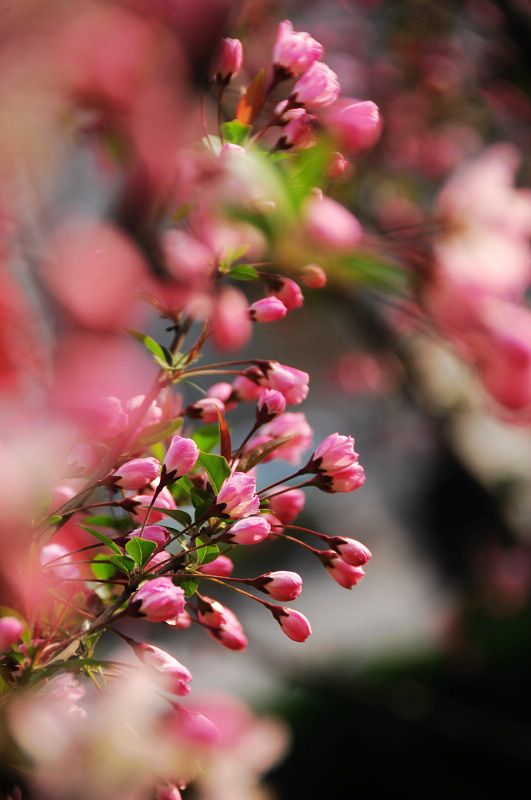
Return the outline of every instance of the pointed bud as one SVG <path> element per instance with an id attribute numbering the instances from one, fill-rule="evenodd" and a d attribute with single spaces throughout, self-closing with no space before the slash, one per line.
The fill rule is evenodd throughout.
<path id="1" fill-rule="evenodd" d="M 277 571 L 264 574 L 254 579 L 249 579 L 247 583 L 269 595 L 274 599 L 280 601 L 290 601 L 295 599 L 301 594 L 302 588 L 302 578 L 297 573 L 289 571 Z"/>
<path id="2" fill-rule="evenodd" d="M 275 390 L 269 389 L 265 389 L 262 393 L 258 401 L 257 407 L 256 422 L 260 425 L 268 423 L 285 411 L 286 405 L 286 400 L 283 394 Z"/>
<path id="3" fill-rule="evenodd" d="M 171 578 L 165 577 L 160 577 L 143 583 L 133 596 L 133 602 L 140 602 L 139 612 L 150 622 L 162 622 L 175 617 L 183 612 L 185 603 L 183 589 L 173 584 Z"/>
<path id="4" fill-rule="evenodd" d="M 244 545 L 251 545 L 259 543 L 268 537 L 271 527 L 268 521 L 262 516 L 250 516 L 239 520 L 228 529 L 226 531 L 223 536 L 224 540 L 237 544 Z"/>
<path id="5" fill-rule="evenodd" d="M 272 605 L 268 605 L 268 607 L 286 635 L 295 642 L 304 642 L 311 633 L 311 626 L 307 618 L 301 613 L 290 608 L 286 607 Z"/>
<path id="6" fill-rule="evenodd" d="M 220 85 L 227 85 L 233 77 L 237 75 L 242 67 L 243 59 L 243 48 L 240 40 L 232 38 L 224 38 L 219 43 L 215 51 L 212 59 L 210 72 L 212 80 Z"/>
<path id="7" fill-rule="evenodd" d="M 172 476 L 172 480 L 176 480 L 190 471 L 196 464 L 200 451 L 195 442 L 191 439 L 175 435 L 172 439 L 164 460 L 164 464 L 167 476 Z"/>
<path id="8" fill-rule="evenodd" d="M 328 540 L 332 547 L 349 566 L 358 567 L 365 565 L 372 558 L 372 554 L 368 547 L 356 540 L 350 538 L 336 537 L 332 537 Z"/>
<path id="9" fill-rule="evenodd" d="M 270 296 L 261 299 L 253 303 L 249 308 L 249 314 L 251 319 L 255 322 L 269 322 L 276 321 L 284 317 L 288 310 L 281 300 L 274 296 Z"/>
<path id="10" fill-rule="evenodd" d="M 134 459 L 125 463 L 115 471 L 111 477 L 115 479 L 115 483 L 120 487 L 128 490 L 135 489 L 140 489 L 146 486 L 158 477 L 161 470 L 161 466 L 158 460 L 152 457 Z"/>

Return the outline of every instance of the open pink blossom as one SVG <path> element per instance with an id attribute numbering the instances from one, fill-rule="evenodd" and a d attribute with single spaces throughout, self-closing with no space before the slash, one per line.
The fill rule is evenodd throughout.
<path id="1" fill-rule="evenodd" d="M 289 440 L 278 446 L 267 460 L 278 458 L 292 464 L 299 464 L 304 454 L 312 444 L 313 432 L 303 412 L 284 412 L 275 419 L 263 426 L 261 430 L 261 436 L 273 438 L 291 437 Z"/>
<path id="2" fill-rule="evenodd" d="M 284 20 L 279 24 L 273 52 L 273 61 L 275 66 L 283 68 L 287 72 L 294 75 L 305 72 L 312 63 L 322 57 L 324 50 L 323 46 L 306 32 L 295 32 L 290 20 Z"/>
<path id="3" fill-rule="evenodd" d="M 299 404 L 307 397 L 309 389 L 308 385 L 309 379 L 308 373 L 302 371 L 294 368 L 283 365 L 275 361 L 262 362 L 261 368 L 264 376 L 263 381 L 268 384 L 270 388 L 277 390 L 283 394 L 288 404 L 293 405 Z"/>
<path id="4" fill-rule="evenodd" d="M 179 696 L 186 696 L 190 691 L 190 683 L 192 679 L 192 675 L 190 671 L 176 659 L 168 653 L 160 648 L 146 643 L 141 643 L 139 647 L 139 652 L 144 663 L 162 673 L 167 680 L 168 689 L 170 692 Z"/>
<path id="5" fill-rule="evenodd" d="M 175 586 L 170 577 L 160 577 L 144 582 L 133 596 L 133 602 L 140 602 L 139 610 L 143 617 L 152 622 L 162 622 L 175 617 L 183 612 L 185 603 L 184 593 L 181 587 Z"/>
<path id="6" fill-rule="evenodd" d="M 316 450 L 309 463 L 309 469 L 323 472 L 329 475 L 333 475 L 345 468 L 350 466 L 358 461 L 358 454 L 354 450 L 354 439 L 350 436 L 346 436 L 335 433 L 326 437 Z"/>
<path id="7" fill-rule="evenodd" d="M 221 507 L 221 515 L 234 519 L 238 519 L 258 513 L 260 502 L 256 492 L 256 483 L 254 478 L 247 474 L 236 471 L 224 481 L 216 498 L 216 504 Z"/>
<path id="8" fill-rule="evenodd" d="M 293 90 L 292 97 L 298 102 L 310 108 L 324 107 L 330 104 L 338 97 L 341 88 L 335 72 L 328 66 L 321 62 L 314 61 L 299 79 L 295 85 Z"/>

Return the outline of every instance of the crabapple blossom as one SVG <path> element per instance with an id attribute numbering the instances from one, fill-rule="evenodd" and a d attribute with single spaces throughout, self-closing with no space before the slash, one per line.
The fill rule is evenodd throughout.
<path id="1" fill-rule="evenodd" d="M 117 485 L 126 490 L 143 488 L 154 480 L 159 476 L 161 468 L 160 462 L 155 457 L 148 457 L 146 458 L 136 458 L 121 465 L 111 476 L 115 481 Z"/>
<path id="2" fill-rule="evenodd" d="M 313 432 L 303 412 L 284 412 L 275 419 L 263 426 L 259 438 L 266 442 L 266 437 L 273 439 L 287 437 L 292 437 L 278 446 L 266 460 L 277 458 L 292 464 L 299 464 L 305 451 L 312 445 Z M 258 440 L 254 439 L 251 444 Z"/>
<path id="3" fill-rule="evenodd" d="M 278 494 L 272 497 L 268 500 L 271 511 L 283 524 L 289 524 L 294 521 L 304 506 L 306 498 L 306 496 L 302 489 L 294 488 Z"/>
<path id="4" fill-rule="evenodd" d="M 216 505 L 220 507 L 222 516 L 237 519 L 250 516 L 258 513 L 260 502 L 256 492 L 256 483 L 254 478 L 247 474 L 237 471 L 224 480 L 216 499 Z"/>
<path id="5" fill-rule="evenodd" d="M 320 194 L 315 194 L 306 200 L 303 210 L 303 222 L 308 235 L 314 243 L 324 248 L 330 248 L 337 251 L 347 251 L 356 248 L 361 240 L 363 233 L 360 223 L 352 213 L 331 198 Z"/>
<path id="6" fill-rule="evenodd" d="M 323 553 L 320 557 L 325 568 L 335 581 L 342 587 L 350 590 L 352 586 L 356 585 L 363 579 L 365 572 L 361 566 L 353 566 L 347 563 L 336 553 L 330 550 Z"/>
<path id="7" fill-rule="evenodd" d="M 251 319 L 256 322 L 271 322 L 283 318 L 286 314 L 288 309 L 281 300 L 274 296 L 269 296 L 254 302 L 249 308 L 249 314 Z"/>
<path id="8" fill-rule="evenodd" d="M 302 578 L 297 573 L 290 571 L 276 571 L 263 574 L 257 578 L 247 580 L 249 584 L 269 595 L 275 600 L 282 601 L 290 601 L 295 599 L 301 594 L 302 588 Z"/>
<path id="9" fill-rule="evenodd" d="M 308 114 L 303 108 L 288 109 L 283 115 L 283 119 L 287 120 L 276 146 L 278 150 L 293 148 L 304 149 L 315 145 L 316 141 L 315 132 L 318 121 L 318 117 L 312 114 Z"/>
<path id="10" fill-rule="evenodd" d="M 340 147 L 348 151 L 352 152 L 371 147 L 377 140 L 380 134 L 381 122 L 379 110 L 375 103 L 371 101 L 360 101 L 350 98 L 340 98 L 324 109 L 321 114 L 321 119 L 338 142 Z"/>
<path id="11" fill-rule="evenodd" d="M 345 468 L 357 462 L 359 454 L 354 451 L 354 439 L 350 436 L 346 436 L 336 433 L 328 436 L 318 447 L 310 460 L 308 467 L 308 471 L 317 471 L 326 473 L 328 475 L 333 475 Z"/>
<path id="12" fill-rule="evenodd" d="M 190 471 L 195 465 L 199 456 L 200 451 L 197 445 L 192 439 L 175 435 L 172 439 L 165 456 L 163 464 L 166 469 L 166 474 L 172 480 L 176 480 Z"/>
<path id="13" fill-rule="evenodd" d="M 258 400 L 263 392 L 263 387 L 252 381 L 243 375 L 241 375 L 236 377 L 233 383 L 233 391 L 239 401 L 246 401 L 248 402 Z"/>
<path id="14" fill-rule="evenodd" d="M 225 38 L 220 41 L 212 59 L 211 68 L 211 74 L 213 79 L 219 84 L 228 84 L 232 78 L 238 74 L 241 68 L 243 61 L 243 47 L 240 40 L 232 38 Z"/>
<path id="15" fill-rule="evenodd" d="M 133 596 L 133 601 L 140 604 L 138 609 L 143 617 L 152 622 L 162 622 L 175 617 L 184 611 L 184 593 L 181 587 L 175 586 L 170 577 L 158 577 L 143 583 Z"/>
<path id="16" fill-rule="evenodd" d="M 227 555 L 220 555 L 208 564 L 202 564 L 198 569 L 199 573 L 221 577 L 227 577 L 232 574 L 234 567 L 232 560 Z"/>
<path id="17" fill-rule="evenodd" d="M 329 493 L 333 493 L 337 492 L 346 493 L 354 491 L 362 486 L 365 481 L 365 476 L 363 467 L 358 462 L 332 474 L 319 473 L 312 482 L 312 484 Z"/>
<path id="18" fill-rule="evenodd" d="M 153 667 L 164 675 L 168 682 L 168 690 L 174 694 L 181 696 L 187 695 L 190 691 L 189 683 L 192 681 L 192 675 L 190 671 L 176 659 L 168 653 L 160 648 L 146 643 L 141 643 L 138 648 L 139 654 L 144 663 Z"/>
<path id="19" fill-rule="evenodd" d="M 156 800 L 182 800 L 182 796 L 180 791 L 178 787 L 174 784 L 166 784 L 157 786 L 156 793 Z"/>
<path id="20" fill-rule="evenodd" d="M 311 108 L 323 107 L 332 103 L 338 96 L 341 88 L 335 72 L 328 66 L 321 62 L 314 61 L 299 79 L 295 85 L 293 90 L 292 97 L 299 103 Z"/>
<path id="21" fill-rule="evenodd" d="M 59 581 L 69 579 L 75 579 L 79 577 L 79 569 L 73 560 L 68 548 L 58 543 L 53 542 L 43 547 L 40 554 L 40 561 L 44 569 L 44 573 L 47 578 Z"/>
<path id="22" fill-rule="evenodd" d="M 359 567 L 364 565 L 372 558 L 372 554 L 368 547 L 356 540 L 349 538 L 339 537 L 331 537 L 327 540 L 331 546 L 340 556 L 344 562 L 353 567 Z"/>
<path id="23" fill-rule="evenodd" d="M 273 62 L 276 67 L 280 67 L 288 73 L 294 75 L 305 72 L 312 63 L 322 57 L 324 50 L 323 46 L 306 32 L 294 32 L 292 23 L 288 20 L 284 20 L 279 24 L 273 52 Z"/>
<path id="24" fill-rule="evenodd" d="M 271 527 L 268 521 L 262 516 L 249 516 L 239 520 L 224 532 L 224 539 L 233 543 L 243 545 L 252 545 L 264 540 L 270 533 Z"/>
<path id="25" fill-rule="evenodd" d="M 291 608 L 273 605 L 268 604 L 268 607 L 286 635 L 295 642 L 304 642 L 312 632 L 310 623 L 306 617 L 301 613 Z"/>
<path id="26" fill-rule="evenodd" d="M 308 373 L 302 371 L 294 368 L 283 365 L 275 361 L 270 361 L 266 362 L 261 362 L 260 366 L 263 376 L 260 382 L 264 382 L 268 384 L 270 388 L 277 390 L 283 394 L 288 404 L 293 405 L 299 404 L 307 397 L 309 389 L 308 385 L 309 379 Z"/>
<path id="27" fill-rule="evenodd" d="M 129 537 L 140 537 L 146 540 L 153 541 L 159 546 L 165 546 L 171 541 L 171 535 L 167 528 L 155 525 L 148 525 L 143 528 L 138 528 L 129 533 Z"/>
<path id="28" fill-rule="evenodd" d="M 261 393 L 257 406 L 257 424 L 264 424 L 269 422 L 283 413 L 286 407 L 286 402 L 285 398 L 280 392 L 270 389 L 266 389 Z"/>
<path id="29" fill-rule="evenodd" d="M 319 265 L 309 264 L 302 269 L 302 282 L 307 286 L 314 289 L 323 288 L 326 284 L 327 280 L 325 271 Z"/>
<path id="30" fill-rule="evenodd" d="M 303 306 L 304 298 L 298 284 L 290 278 L 283 277 L 271 282 L 271 292 L 273 295 L 281 300 L 288 310 L 291 310 Z"/>
<path id="31" fill-rule="evenodd" d="M 335 151 L 337 152 L 332 153 L 329 160 L 326 171 L 326 175 L 329 179 L 334 180 L 344 174 L 349 164 L 349 162 L 341 152 Z M 303 277 L 302 280 L 306 285 L 310 285 Z M 312 288 L 322 288 L 318 285 Z M 326 275 L 325 277 L 325 284 L 326 282 Z"/>
<path id="32" fill-rule="evenodd" d="M 206 597 L 202 599 L 211 607 L 212 611 L 206 610 L 202 612 L 200 604 L 198 615 L 200 620 L 206 625 L 208 635 L 228 649 L 233 650 L 240 651 L 245 649 L 247 645 L 247 639 L 245 635 L 241 624 L 234 613 L 228 608 L 218 602 Z"/>
<path id="33" fill-rule="evenodd" d="M 185 414 L 190 417 L 195 419 L 199 419 L 206 423 L 216 422 L 219 418 L 218 411 L 224 414 L 225 410 L 225 405 L 218 397 L 203 397 L 196 401 L 185 409 Z"/>
<path id="34" fill-rule="evenodd" d="M 100 464 L 100 458 L 93 447 L 85 443 L 79 443 L 73 447 L 68 456 L 67 462 L 69 467 L 74 468 L 80 475 L 87 475 L 94 471 Z"/>
<path id="35" fill-rule="evenodd" d="M 175 509 L 176 505 L 173 497 L 167 487 L 164 487 L 158 494 L 153 504 L 154 507 L 149 511 L 149 519 L 150 523 L 155 523 L 163 520 L 165 516 L 164 511 L 157 510 L 157 507 L 164 509 Z M 133 515 L 143 522 L 147 515 L 148 510 L 152 503 L 154 495 L 154 491 L 149 493 L 136 495 L 124 501 L 122 505 L 127 508 L 130 504 Z"/>
<path id="36" fill-rule="evenodd" d="M 9 649 L 20 640 L 20 638 L 25 626 L 23 621 L 17 617 L 11 616 L 5 616 L 0 619 L 0 653 L 4 652 Z"/>

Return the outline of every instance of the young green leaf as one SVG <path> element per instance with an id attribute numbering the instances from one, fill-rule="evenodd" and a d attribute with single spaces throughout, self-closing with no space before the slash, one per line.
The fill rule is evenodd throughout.
<path id="1" fill-rule="evenodd" d="M 144 567 L 148 562 L 157 546 L 156 543 L 148 539 L 142 539 L 136 536 L 126 543 L 125 548 L 128 553 L 136 563 L 141 571 Z"/>
<path id="2" fill-rule="evenodd" d="M 196 578 L 190 577 L 180 581 L 179 585 L 180 585 L 183 590 L 186 597 L 189 597 L 194 594 L 198 587 L 199 582 Z"/>
<path id="3" fill-rule="evenodd" d="M 199 456 L 198 461 L 207 473 L 213 488 L 217 495 L 220 490 L 225 479 L 229 477 L 231 473 L 227 460 L 222 456 L 207 453 L 202 451 Z"/>
<path id="4" fill-rule="evenodd" d="M 249 265 L 245 265 L 237 265 L 231 268 L 230 272 L 228 273 L 231 278 L 244 281 L 252 281 L 258 279 L 259 276 L 257 270 L 253 267 Z"/>
<path id="5" fill-rule="evenodd" d="M 80 527 L 89 533 L 96 538 L 103 544 L 104 544 L 114 553 L 121 556 L 122 552 L 120 548 L 108 537 L 104 534 L 99 531 L 95 530 L 84 525 L 79 524 L 79 528 Z"/>
<path id="6" fill-rule="evenodd" d="M 135 567 L 135 561 L 128 556 L 118 555 L 108 556 L 108 561 L 115 565 L 118 570 L 125 573 L 129 575 L 133 571 Z"/>
<path id="7" fill-rule="evenodd" d="M 172 366 L 172 358 L 167 349 L 159 344 L 149 336 L 141 332 L 131 329 L 127 329 L 127 332 L 134 338 L 139 341 L 157 357 L 168 366 Z M 167 360 L 166 354 L 169 354 L 171 360 Z"/>
<path id="8" fill-rule="evenodd" d="M 219 427 L 217 423 L 213 423 L 211 424 L 202 426 L 193 433 L 192 438 L 201 450 L 210 452 L 219 442 Z"/>

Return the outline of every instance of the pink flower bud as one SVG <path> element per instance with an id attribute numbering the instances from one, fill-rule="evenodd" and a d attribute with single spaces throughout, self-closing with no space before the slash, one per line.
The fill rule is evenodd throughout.
<path id="1" fill-rule="evenodd" d="M 251 319 L 256 322 L 271 322 L 283 318 L 287 312 L 286 306 L 276 296 L 270 296 L 261 299 L 253 303 L 249 308 L 249 314 Z"/>
<path id="2" fill-rule="evenodd" d="M 340 177 L 345 171 L 349 163 L 342 153 L 336 151 L 331 154 L 325 173 L 328 178 L 333 180 Z"/>
<path id="3" fill-rule="evenodd" d="M 344 562 L 353 567 L 359 567 L 365 565 L 372 557 L 372 553 L 365 545 L 358 541 L 353 539 L 340 537 L 331 537 L 330 543 L 334 550 L 340 555 Z"/>
<path id="4" fill-rule="evenodd" d="M 290 109 L 283 115 L 287 120 L 277 144 L 277 149 L 288 149 L 292 147 L 299 149 L 305 149 L 312 146 L 316 143 L 315 130 L 319 121 L 317 115 L 309 114 L 302 108 Z"/>
<path id="5" fill-rule="evenodd" d="M 19 641 L 25 626 L 23 621 L 13 616 L 5 616 L 0 619 L 0 654 L 8 650 Z"/>
<path id="6" fill-rule="evenodd" d="M 223 415 L 225 412 L 225 407 L 223 402 L 216 397 L 203 397 L 187 407 L 184 413 L 188 416 L 194 419 L 199 419 L 206 423 L 217 422 L 219 418 L 218 413 L 218 408 Z"/>
<path id="7" fill-rule="evenodd" d="M 363 233 L 361 226 L 355 216 L 340 204 L 328 197 L 320 195 L 314 195 L 305 201 L 303 214 L 306 231 L 312 241 L 324 248 L 331 248 L 337 251 L 346 251 L 356 248 L 361 240 Z"/>
<path id="8" fill-rule="evenodd" d="M 227 577 L 231 575 L 234 567 L 232 560 L 228 556 L 220 555 L 210 563 L 201 565 L 197 571 L 203 574 L 220 577 Z"/>
<path id="9" fill-rule="evenodd" d="M 228 401 L 231 396 L 233 392 L 233 387 L 231 383 L 225 382 L 219 382 L 209 387 L 206 393 L 207 397 L 216 398 L 220 400 L 224 403 Z"/>
<path id="10" fill-rule="evenodd" d="M 190 671 L 176 659 L 168 653 L 157 647 L 145 643 L 141 643 L 139 648 L 142 659 L 146 665 L 153 667 L 167 678 L 168 684 L 168 691 L 179 696 L 184 696 L 190 693 L 190 689 L 189 684 L 192 679 L 192 675 Z"/>
<path id="11" fill-rule="evenodd" d="M 312 264 L 309 264 L 304 267 L 302 271 L 302 282 L 310 288 L 316 289 L 323 288 L 326 284 L 327 280 L 325 271 L 320 266 Z"/>
<path id="12" fill-rule="evenodd" d="M 331 475 L 333 475 L 357 462 L 359 454 L 354 451 L 354 439 L 350 436 L 346 436 L 336 433 L 328 436 L 317 449 L 310 460 L 310 471 L 315 470 Z"/>
<path id="13" fill-rule="evenodd" d="M 364 485 L 365 480 L 365 476 L 363 468 L 359 463 L 355 463 L 331 476 L 327 491 L 332 493 L 337 492 L 352 492 Z"/>
<path id="14" fill-rule="evenodd" d="M 289 491 L 276 495 L 269 500 L 269 506 L 273 514 L 284 524 L 291 524 L 298 515 L 304 506 L 306 497 L 303 490 L 294 488 Z M 280 489 L 283 487 L 276 487 Z"/>
<path id="15" fill-rule="evenodd" d="M 348 564 L 336 553 L 331 550 L 323 553 L 321 557 L 322 562 L 328 572 L 339 585 L 350 590 L 352 586 L 356 585 L 363 579 L 365 572 L 361 566 L 354 567 Z"/>
<path id="16" fill-rule="evenodd" d="M 185 610 L 179 614 L 175 617 L 166 619 L 165 624 L 177 630 L 182 630 L 187 629 L 192 625 L 192 620 L 188 611 Z M 158 555 L 164 555 L 163 553 Z"/>
<path id="17" fill-rule="evenodd" d="M 273 61 L 275 66 L 283 68 L 286 72 L 293 75 L 305 72 L 312 63 L 322 57 L 324 50 L 322 45 L 305 32 L 295 32 L 290 20 L 284 20 L 279 25 L 273 52 Z"/>
<path id="18" fill-rule="evenodd" d="M 143 583 L 133 597 L 133 602 L 140 602 L 139 612 L 150 622 L 162 622 L 175 617 L 184 611 L 185 602 L 183 589 L 174 585 L 170 577 L 158 577 Z"/>
<path id="19" fill-rule="evenodd" d="M 231 526 L 224 534 L 224 539 L 233 543 L 244 545 L 252 545 L 264 540 L 269 534 L 271 528 L 269 522 L 262 516 L 250 516 L 241 519 Z"/>
<path id="20" fill-rule="evenodd" d="M 262 424 L 270 422 L 284 412 L 286 407 L 286 402 L 285 397 L 279 392 L 271 389 L 267 389 L 262 392 L 257 405 L 257 424 Z"/>
<path id="21" fill-rule="evenodd" d="M 278 458 L 293 464 L 300 464 L 303 455 L 312 444 L 313 436 L 313 431 L 307 421 L 304 412 L 285 412 L 262 428 L 262 434 L 272 438 L 292 437 L 288 441 L 280 445 L 269 458 Z"/>
<path id="22" fill-rule="evenodd" d="M 332 103 L 338 96 L 341 88 L 335 72 L 325 64 L 321 62 L 314 61 L 297 82 L 294 87 L 292 97 L 299 103 L 311 108 L 323 107 Z"/>
<path id="23" fill-rule="evenodd" d="M 194 440 L 176 435 L 172 439 L 163 462 L 168 476 L 172 475 L 174 480 L 178 479 L 190 471 L 195 465 L 199 456 L 200 451 Z M 175 473 L 174 478 L 172 473 Z"/>
<path id="24" fill-rule="evenodd" d="M 147 525 L 144 529 L 138 528 L 132 531 L 129 535 L 130 538 L 136 537 L 140 537 L 146 540 L 153 541 L 159 546 L 165 546 L 171 541 L 171 536 L 167 528 L 155 525 Z M 168 557 L 163 554 L 161 554 L 164 558 Z"/>
<path id="25" fill-rule="evenodd" d="M 95 451 L 90 445 L 84 443 L 80 443 L 73 447 L 68 456 L 67 463 L 69 467 L 75 469 L 78 475 L 88 475 L 92 472 L 99 466 L 101 459 Z"/>
<path id="26" fill-rule="evenodd" d="M 308 373 L 283 365 L 275 361 L 263 362 L 262 369 L 265 381 L 271 388 L 281 392 L 284 396 L 288 404 L 292 405 L 301 403 L 307 396 L 309 389 L 308 385 L 309 379 Z"/>
<path id="27" fill-rule="evenodd" d="M 300 642 L 304 642 L 312 632 L 310 624 L 307 618 L 301 613 L 291 608 L 279 606 L 269 605 L 268 607 L 286 635 L 294 641 Z"/>
<path id="28" fill-rule="evenodd" d="M 167 509 L 175 509 L 176 505 L 173 497 L 167 487 L 164 487 L 158 495 L 154 503 L 154 507 L 149 514 L 149 519 L 150 523 L 155 523 L 164 519 L 165 515 L 163 511 L 154 510 L 158 508 Z M 131 502 L 135 504 L 132 512 L 136 518 L 143 522 L 146 517 L 148 509 L 151 504 L 153 497 L 153 492 L 149 493 L 137 495 L 131 498 Z"/>
<path id="29" fill-rule="evenodd" d="M 198 616 L 200 621 L 207 625 L 207 632 L 209 636 L 220 643 L 228 649 L 238 651 L 244 650 L 248 644 L 240 622 L 232 611 L 218 602 L 204 596 L 199 606 Z M 204 604 L 208 606 L 205 610 Z"/>
<path id="30" fill-rule="evenodd" d="M 233 383 L 233 388 L 238 400 L 250 402 L 259 399 L 263 391 L 264 388 L 242 375 L 236 377 Z"/>
<path id="31" fill-rule="evenodd" d="M 222 516 L 237 519 L 250 516 L 258 513 L 260 502 L 256 492 L 256 486 L 255 479 L 247 474 L 236 471 L 224 481 L 215 501 L 218 506 L 222 506 L 221 511 Z"/>
<path id="32" fill-rule="evenodd" d="M 271 291 L 273 295 L 281 300 L 288 310 L 291 310 L 303 306 L 304 298 L 298 284 L 290 278 L 281 278 L 272 282 L 272 287 Z"/>
<path id="33" fill-rule="evenodd" d="M 295 599 L 301 594 L 302 588 L 302 578 L 297 573 L 289 571 L 277 571 L 267 573 L 254 579 L 248 581 L 249 584 L 269 595 L 274 599 L 280 601 L 290 601 Z"/>
<path id="34" fill-rule="evenodd" d="M 157 786 L 156 791 L 156 800 L 182 800 L 182 796 L 180 791 L 178 787 L 174 784 L 166 784 Z"/>
<path id="35" fill-rule="evenodd" d="M 360 101 L 350 98 L 340 98 L 323 111 L 321 118 L 341 147 L 348 151 L 355 152 L 372 146 L 378 139 L 381 129 L 381 121 L 378 107 L 371 101 Z"/>
<path id="36" fill-rule="evenodd" d="M 234 78 L 240 71 L 243 61 L 243 48 L 240 40 L 231 38 L 224 38 L 219 43 L 215 51 L 212 59 L 210 72 L 213 80 L 220 84 L 228 84 L 233 76 Z"/>
<path id="37" fill-rule="evenodd" d="M 137 458 L 125 463 L 114 472 L 112 477 L 116 479 L 116 484 L 126 490 L 143 488 L 157 478 L 160 474 L 161 466 L 158 460 L 152 456 L 145 458 Z"/>

